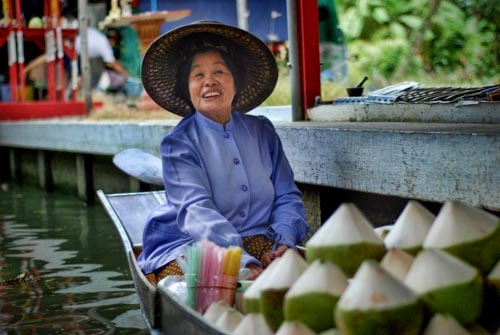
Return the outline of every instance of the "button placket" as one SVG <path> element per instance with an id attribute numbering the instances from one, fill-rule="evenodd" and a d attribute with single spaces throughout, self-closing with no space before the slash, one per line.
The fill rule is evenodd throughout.
<path id="1" fill-rule="evenodd" d="M 239 152 L 233 136 L 228 132 L 223 132 L 222 137 L 226 140 L 228 140 L 232 143 L 226 142 L 232 147 L 233 157 L 232 161 L 233 161 L 234 166 L 241 166 L 242 162 L 239 156 L 238 157 Z M 249 190 L 248 184 L 244 184 L 246 179 L 244 169 L 237 173 L 242 173 L 239 177 L 243 177 L 242 184 L 240 184 L 240 189 L 244 194 L 245 199 L 250 195 L 247 193 Z M 238 211 L 237 216 L 244 221 L 248 214 L 246 210 L 242 209 L 242 210 Z M 238 170 L 240 169 L 235 169 Z M 248 206 L 247 207 L 248 210 Z"/>

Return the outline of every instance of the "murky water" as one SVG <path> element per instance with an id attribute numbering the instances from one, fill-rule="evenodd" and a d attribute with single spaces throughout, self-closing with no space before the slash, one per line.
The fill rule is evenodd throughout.
<path id="1" fill-rule="evenodd" d="M 19 274 L 27 272 L 35 276 L 36 280 L 9 286 L 0 286 L 0 335 L 13 334 L 148 334 L 141 314 L 122 245 L 116 230 L 99 203 L 87 207 L 75 197 L 45 192 L 39 189 L 3 184 L 0 193 L 0 280 L 15 278 Z"/>

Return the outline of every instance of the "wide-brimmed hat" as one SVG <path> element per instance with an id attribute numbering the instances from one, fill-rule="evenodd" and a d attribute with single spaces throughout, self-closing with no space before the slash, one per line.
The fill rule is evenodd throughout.
<path id="1" fill-rule="evenodd" d="M 180 93 L 177 86 L 179 65 L 186 59 L 186 46 L 194 36 L 203 39 L 206 33 L 207 40 L 213 39 L 214 36 L 222 42 L 229 55 L 240 65 L 242 71 L 232 76 L 242 76 L 242 78 L 237 78 L 241 84 L 233 105 L 235 110 L 241 112 L 248 112 L 262 103 L 273 91 L 277 81 L 278 73 L 276 61 L 268 46 L 260 39 L 246 31 L 232 26 L 212 21 L 200 21 L 177 28 L 158 37 L 149 47 L 144 56 L 142 64 L 141 77 L 145 90 L 156 103 L 170 112 L 183 116 L 192 111 L 191 103 Z"/>

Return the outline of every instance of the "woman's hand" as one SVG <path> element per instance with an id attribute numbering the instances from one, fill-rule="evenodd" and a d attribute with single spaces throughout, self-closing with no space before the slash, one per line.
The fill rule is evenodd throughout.
<path id="1" fill-rule="evenodd" d="M 265 269 L 274 259 L 275 259 L 282 256 L 286 251 L 288 247 L 284 245 L 280 245 L 275 251 L 270 251 L 263 254 L 261 258 L 261 261 Z"/>
<path id="2" fill-rule="evenodd" d="M 250 273 L 246 280 L 254 280 L 262 273 L 263 269 L 257 265 L 255 264 L 250 264 L 246 267 L 250 270 Z"/>

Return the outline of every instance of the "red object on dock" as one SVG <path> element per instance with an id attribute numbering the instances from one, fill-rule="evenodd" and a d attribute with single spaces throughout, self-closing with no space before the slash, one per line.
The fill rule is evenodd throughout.
<path id="1" fill-rule="evenodd" d="M 74 102 L 52 101 L 37 101 L 34 102 L 0 103 L 0 121 L 34 119 L 54 117 L 82 116 L 86 114 L 86 107 L 84 102 Z"/>
<path id="2" fill-rule="evenodd" d="M 79 115 L 86 115 L 86 103 L 76 101 L 76 78 L 72 80 L 71 94 L 69 99 L 65 96 L 66 84 L 63 58 L 65 54 L 72 63 L 76 62 L 75 42 L 78 29 L 62 29 L 61 24 L 59 2 L 55 0 L 44 0 L 44 28 L 29 28 L 24 26 L 21 17 L 22 9 L 20 0 L 5 0 L 8 10 L 7 16 L 8 24 L 4 27 L 0 27 L 0 46 L 8 41 L 9 65 L 9 84 L 10 92 L 9 96 L 2 96 L 3 102 L 0 103 L 0 120 L 15 120 Z M 47 100 L 27 101 L 24 67 L 24 41 L 33 41 L 45 55 L 46 63 Z M 71 76 L 76 76 L 73 70 Z"/>

